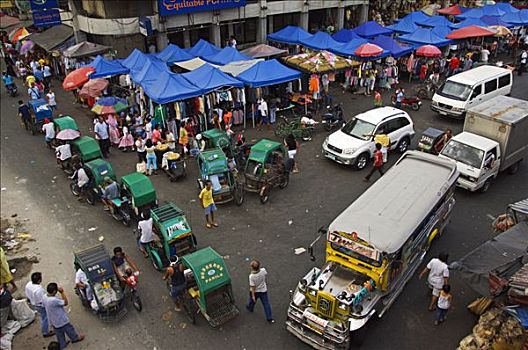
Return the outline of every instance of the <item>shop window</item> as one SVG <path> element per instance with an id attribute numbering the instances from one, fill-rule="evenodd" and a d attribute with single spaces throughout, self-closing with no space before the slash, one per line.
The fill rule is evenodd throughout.
<path id="1" fill-rule="evenodd" d="M 257 34 L 258 18 L 249 18 L 244 21 L 233 24 L 234 35 L 238 45 L 250 43 L 253 43 L 257 41 Z"/>
<path id="2" fill-rule="evenodd" d="M 296 12 L 294 13 L 288 13 L 277 15 L 272 16 L 273 24 L 273 31 L 277 31 L 289 25 L 298 26 L 300 23 L 300 16 L 301 16 L 300 12 Z"/>

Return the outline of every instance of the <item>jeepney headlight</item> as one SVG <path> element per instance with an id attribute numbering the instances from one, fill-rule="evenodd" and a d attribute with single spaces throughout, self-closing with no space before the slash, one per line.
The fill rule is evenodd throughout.
<path id="1" fill-rule="evenodd" d="M 464 108 L 454 107 L 451 109 L 456 112 L 463 112 L 464 110 Z"/>
<path id="2" fill-rule="evenodd" d="M 306 298 L 304 294 L 298 289 L 295 290 L 292 300 L 293 304 L 297 306 L 302 306 L 304 303 L 305 305 Z"/>
<path id="3" fill-rule="evenodd" d="M 324 148 L 325 147 L 327 146 L 329 141 L 329 137 L 327 136 L 324 141 L 323 144 Z"/>
<path id="4" fill-rule="evenodd" d="M 438 102 L 433 100 L 431 103 L 433 106 L 438 106 Z"/>
<path id="5" fill-rule="evenodd" d="M 346 311 L 347 307 L 347 305 L 343 303 L 339 303 L 339 304 L 338 308 L 342 310 Z"/>
<path id="6" fill-rule="evenodd" d="M 351 154 L 355 153 L 357 149 L 355 148 L 348 148 L 343 150 L 343 154 Z"/>
<path id="7" fill-rule="evenodd" d="M 469 180 L 472 182 L 477 182 L 477 178 L 471 177 L 469 177 Z"/>
<path id="8" fill-rule="evenodd" d="M 317 296 L 317 291 L 313 290 L 312 291 L 311 289 L 310 294 L 315 297 Z"/>

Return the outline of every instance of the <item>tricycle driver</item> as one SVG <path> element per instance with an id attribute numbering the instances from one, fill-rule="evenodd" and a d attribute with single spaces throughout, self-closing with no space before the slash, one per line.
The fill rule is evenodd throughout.
<path id="1" fill-rule="evenodd" d="M 118 198 L 119 196 L 119 188 L 116 182 L 109 177 L 108 176 L 104 178 L 104 181 L 106 185 L 103 190 L 103 193 L 101 197 L 103 202 L 105 206 L 104 210 L 108 211 L 112 211 L 113 205 L 112 200 Z"/>
<path id="2" fill-rule="evenodd" d="M 88 279 L 86 274 L 81 268 L 79 264 L 75 263 L 75 267 L 76 271 L 75 276 L 75 286 L 79 291 L 79 292 L 83 293 L 87 301 L 90 302 L 93 300 L 93 295 L 91 287 L 89 283 L 88 284 Z"/>

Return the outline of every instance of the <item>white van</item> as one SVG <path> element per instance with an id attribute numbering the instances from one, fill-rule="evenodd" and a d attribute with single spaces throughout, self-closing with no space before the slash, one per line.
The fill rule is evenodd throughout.
<path id="1" fill-rule="evenodd" d="M 483 65 L 449 77 L 438 89 L 432 99 L 431 109 L 438 112 L 443 115 L 448 115 L 456 117 L 464 117 L 467 110 L 496 96 L 510 94 L 512 86 L 512 72 L 507 69 L 491 65 Z"/>

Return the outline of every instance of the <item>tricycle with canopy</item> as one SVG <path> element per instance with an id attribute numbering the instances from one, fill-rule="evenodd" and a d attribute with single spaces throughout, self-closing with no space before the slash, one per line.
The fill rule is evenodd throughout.
<path id="1" fill-rule="evenodd" d="M 107 322 L 119 321 L 126 315 L 127 311 L 125 306 L 124 295 L 120 285 L 119 280 L 113 268 L 110 257 L 103 245 L 99 245 L 80 251 L 74 253 L 74 265 L 76 270 L 81 269 L 86 275 L 89 285 L 85 288 L 76 287 L 75 291 L 80 298 L 82 304 L 87 308 L 91 309 L 102 321 Z"/>
<path id="2" fill-rule="evenodd" d="M 53 115 L 52 110 L 45 99 L 37 99 L 28 101 L 28 103 L 31 115 L 30 122 L 31 131 L 33 135 L 40 131 L 44 123 L 44 120 L 47 118 L 51 120 Z"/>
<path id="3" fill-rule="evenodd" d="M 101 150 L 98 143 L 94 138 L 87 136 L 81 136 L 71 142 L 72 154 L 78 155 L 79 159 L 84 163 L 88 162 L 95 159 L 103 158 Z"/>
<path id="4" fill-rule="evenodd" d="M 435 128 L 429 127 L 424 131 L 420 137 L 417 148 L 418 150 L 436 155 L 438 155 L 442 149 L 445 142 L 443 141 L 445 133 L 444 131 L 439 130 Z"/>
<path id="5" fill-rule="evenodd" d="M 101 186 L 104 184 L 104 178 L 109 177 L 115 181 L 116 180 L 116 176 L 110 163 L 104 159 L 98 158 L 84 164 L 84 169 L 87 175 L 90 180 L 85 191 L 85 198 L 88 203 L 92 205 L 101 200 L 102 192 Z M 77 185 L 77 181 L 74 179 L 70 185 L 71 191 L 75 196 L 80 196 L 80 191 Z"/>
<path id="6" fill-rule="evenodd" d="M 288 186 L 289 180 L 289 170 L 291 162 L 289 160 L 284 146 L 280 143 L 266 139 L 262 139 L 252 147 L 246 165 L 244 173 L 245 180 L 244 189 L 253 192 L 259 193 L 261 202 L 263 204 L 268 201 L 271 188 L 278 187 L 282 189 Z"/>
<path id="7" fill-rule="evenodd" d="M 231 157 L 233 156 L 233 152 L 231 140 L 225 131 L 215 128 L 207 130 L 201 133 L 202 138 L 205 142 L 205 150 L 209 150 L 217 148 L 223 149 L 222 150 L 226 156 Z"/>
<path id="8" fill-rule="evenodd" d="M 121 220 L 126 226 L 130 225 L 132 219 L 138 219 L 141 213 L 157 206 L 157 197 L 155 189 L 151 181 L 146 175 L 136 172 L 126 175 L 121 178 L 120 191 L 120 197 L 112 200 L 112 202 L 119 214 Z M 119 217 L 115 218 L 119 220 Z"/>
<path id="9" fill-rule="evenodd" d="M 211 150 L 202 152 L 198 155 L 197 160 L 201 176 L 198 180 L 198 186 L 200 190 L 204 188 L 207 181 L 212 181 L 213 197 L 215 203 L 220 204 L 234 200 L 237 205 L 241 205 L 243 202 L 243 186 L 238 182 L 234 171 L 229 168 L 227 159 L 223 151 L 219 147 Z"/>
<path id="10" fill-rule="evenodd" d="M 60 116 L 54 119 L 53 121 L 55 128 L 55 130 L 57 133 L 63 130 L 69 129 L 77 131 L 79 131 L 79 129 L 76 122 L 71 116 L 65 116 L 67 115 L 63 116 Z"/>
<path id="11" fill-rule="evenodd" d="M 212 247 L 207 247 L 182 257 L 182 262 L 184 266 L 187 290 L 183 295 L 183 307 L 190 321 L 195 325 L 196 319 L 196 315 L 199 311 L 212 327 L 218 327 L 226 323 L 236 317 L 240 313 L 235 304 L 234 297 L 232 290 L 231 279 L 223 258 Z"/>
<path id="12" fill-rule="evenodd" d="M 160 270 L 169 266 L 169 260 L 171 256 L 182 256 L 196 251 L 197 242 L 190 225 L 187 220 L 183 211 L 172 202 L 169 202 L 156 208 L 151 209 L 150 213 L 153 220 L 153 226 L 154 232 L 160 237 L 160 242 L 155 242 L 151 245 L 147 245 L 145 248 L 152 263 L 155 269 Z"/>

